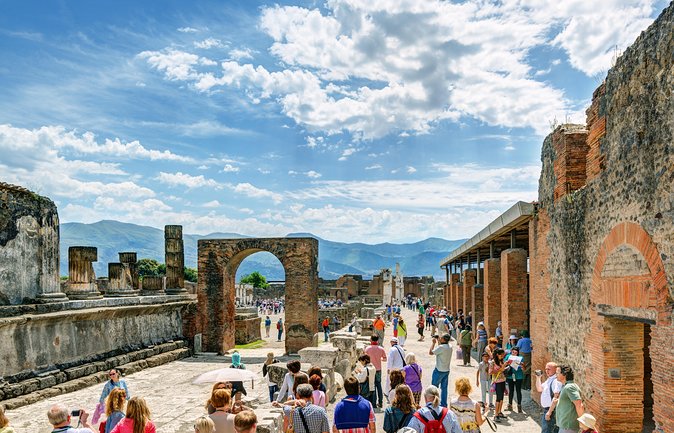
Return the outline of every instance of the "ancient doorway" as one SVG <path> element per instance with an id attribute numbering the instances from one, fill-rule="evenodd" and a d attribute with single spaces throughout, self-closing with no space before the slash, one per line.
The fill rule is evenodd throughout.
<path id="1" fill-rule="evenodd" d="M 671 331 L 671 316 L 672 306 L 663 265 L 657 249 L 650 236 L 640 225 L 633 223 L 620 223 L 613 228 L 600 248 L 595 264 L 590 296 L 591 302 L 591 330 L 586 340 L 586 346 L 591 359 L 591 366 L 585 372 L 591 393 L 586 401 L 586 409 L 596 416 L 600 424 L 600 431 L 610 433 L 633 433 L 652 432 L 658 419 L 664 420 L 667 412 L 671 410 L 671 402 L 653 400 L 653 395 L 667 395 L 668 391 L 666 384 L 672 367 L 666 364 L 671 345 L 668 335 Z"/>
<path id="2" fill-rule="evenodd" d="M 202 335 L 202 346 L 205 351 L 222 353 L 234 347 L 235 285 L 236 272 L 243 260 L 254 253 L 265 251 L 274 255 L 281 263 L 285 272 L 285 347 L 287 353 L 297 353 L 300 349 L 313 345 L 318 321 L 318 241 L 313 238 L 245 238 L 241 239 L 204 239 L 198 241 L 198 270 L 199 276 L 197 289 L 198 305 L 198 318 L 197 329 Z"/>

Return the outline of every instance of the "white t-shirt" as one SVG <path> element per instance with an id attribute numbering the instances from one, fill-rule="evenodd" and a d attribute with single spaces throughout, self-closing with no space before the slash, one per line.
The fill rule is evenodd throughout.
<path id="1" fill-rule="evenodd" d="M 450 372 L 450 367 L 452 355 L 452 348 L 447 344 L 441 344 L 433 350 L 433 353 L 436 357 L 436 364 L 435 368 L 441 372 Z"/>
<path id="2" fill-rule="evenodd" d="M 541 403 L 542 408 L 549 408 L 552 402 L 552 398 L 550 395 L 550 387 L 552 383 L 552 388 L 553 394 L 560 393 L 562 388 L 563 384 L 557 380 L 555 376 L 551 376 L 542 384 Z"/>
<path id="3" fill-rule="evenodd" d="M 387 359 L 387 367 L 388 371 L 395 369 L 403 369 L 404 365 L 405 350 L 398 345 L 394 345 L 389 351 Z"/>

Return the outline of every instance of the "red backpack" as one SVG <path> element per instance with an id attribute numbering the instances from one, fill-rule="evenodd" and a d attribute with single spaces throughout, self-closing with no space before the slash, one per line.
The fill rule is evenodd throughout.
<path id="1" fill-rule="evenodd" d="M 434 419 L 428 420 L 422 415 L 418 411 L 413 414 L 424 426 L 424 433 L 447 433 L 443 425 L 443 420 L 447 414 L 448 410 L 445 406 L 442 410 L 441 415 L 437 415 L 433 409 L 429 410 L 433 418 Z"/>

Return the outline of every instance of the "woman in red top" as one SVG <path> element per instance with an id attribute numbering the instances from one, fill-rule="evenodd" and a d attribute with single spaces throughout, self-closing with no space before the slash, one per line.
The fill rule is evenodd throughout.
<path id="1" fill-rule="evenodd" d="M 423 335 L 425 324 L 425 320 L 423 315 L 419 313 L 417 325 L 418 331 L 420 337 L 419 337 L 418 341 L 424 341 L 424 333 Z"/>
<path id="2" fill-rule="evenodd" d="M 127 406 L 126 417 L 119 422 L 112 431 L 111 433 L 156 433 L 156 428 L 154 424 L 150 419 L 150 412 L 146 402 L 142 397 L 133 397 L 128 401 Z"/>

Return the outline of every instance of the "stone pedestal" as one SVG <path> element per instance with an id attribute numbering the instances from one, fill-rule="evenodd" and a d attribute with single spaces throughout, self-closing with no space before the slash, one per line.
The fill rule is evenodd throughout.
<path id="1" fill-rule="evenodd" d="M 96 277 L 92 263 L 97 261 L 97 248 L 85 246 L 73 246 L 68 248 L 69 263 L 68 261 L 69 273 L 69 279 L 66 288 L 66 293 L 69 298 L 74 300 L 100 298 L 101 294 L 98 290 L 96 282 Z"/>
<path id="2" fill-rule="evenodd" d="M 162 276 L 145 276 L 140 284 L 141 286 L 141 290 L 140 294 L 144 296 L 155 295 L 164 295 L 166 286 L 166 277 Z"/>
<path id="3" fill-rule="evenodd" d="M 166 283 L 166 294 L 175 294 L 186 293 L 184 282 L 184 248 L 182 232 L 182 226 L 178 225 L 165 225 L 165 245 Z"/>
<path id="4" fill-rule="evenodd" d="M 119 255 L 119 262 L 125 265 L 131 277 L 133 290 L 140 290 L 139 277 L 137 267 L 137 252 L 120 252 Z"/>
<path id="5" fill-rule="evenodd" d="M 374 319 L 374 313 L 375 315 L 374 308 L 372 308 L 365 307 L 361 309 L 361 312 L 360 317 L 368 319 Z"/>
<path id="6" fill-rule="evenodd" d="M 122 297 L 135 296 L 139 294 L 139 290 L 134 290 L 133 285 L 133 278 L 128 266 L 123 263 L 108 263 L 108 288 L 105 294 L 106 297 Z"/>

